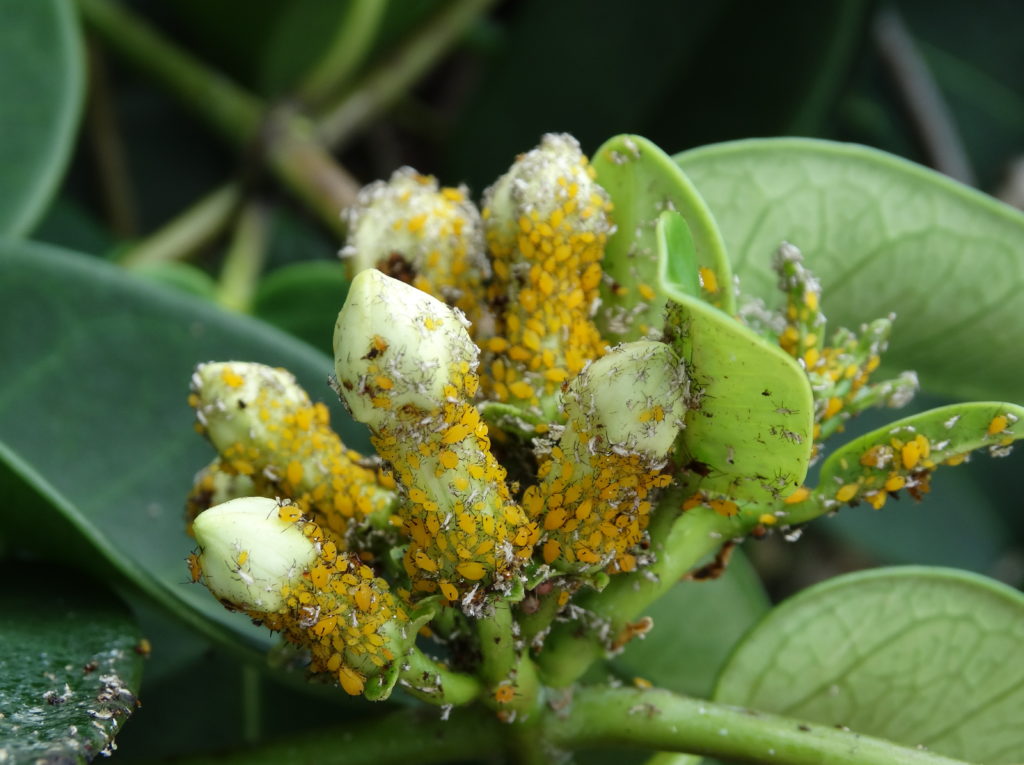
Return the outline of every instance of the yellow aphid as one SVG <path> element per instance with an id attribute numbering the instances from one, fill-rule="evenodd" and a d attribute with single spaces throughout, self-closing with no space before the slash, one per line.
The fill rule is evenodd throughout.
<path id="1" fill-rule="evenodd" d="M 299 521 L 302 517 L 302 511 L 297 505 L 289 504 L 281 504 L 278 510 L 278 517 L 283 521 L 291 523 Z"/>
<path id="2" fill-rule="evenodd" d="M 853 499 L 857 494 L 859 490 L 859 485 L 855 483 L 843 485 L 838 491 L 835 496 L 836 500 L 840 502 L 847 502 Z"/>
<path id="3" fill-rule="evenodd" d="M 710 293 L 715 294 L 719 292 L 719 285 L 717 275 L 712 269 L 703 266 L 699 268 L 698 274 L 700 283 L 704 290 Z"/>
<path id="4" fill-rule="evenodd" d="M 338 679 L 340 684 L 346 693 L 355 696 L 361 695 L 365 687 L 365 679 L 363 675 L 348 667 L 341 667 L 338 671 Z"/>
<path id="5" fill-rule="evenodd" d="M 810 494 L 810 489 L 805 486 L 801 486 L 783 500 L 785 504 L 790 505 L 802 502 L 808 498 Z"/>
<path id="6" fill-rule="evenodd" d="M 987 433 L 989 436 L 993 436 L 1005 431 L 1009 424 L 1008 418 L 1004 415 L 996 415 L 990 422 L 987 428 Z"/>

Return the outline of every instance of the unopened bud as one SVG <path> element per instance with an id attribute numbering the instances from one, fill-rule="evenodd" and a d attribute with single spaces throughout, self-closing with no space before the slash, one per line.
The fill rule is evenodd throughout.
<path id="1" fill-rule="evenodd" d="M 575 139 L 568 135 L 546 134 L 539 147 L 519 157 L 512 167 L 485 193 L 484 221 L 488 244 L 494 259 L 491 299 L 500 310 L 497 320 L 497 335 L 483 344 L 494 389 L 486 392 L 503 402 L 538 408 L 549 418 L 558 411 L 557 399 L 562 383 L 580 372 L 586 362 L 601 355 L 606 347 L 590 317 L 596 303 L 602 274 L 600 263 L 607 238 L 613 228 L 607 216 L 611 206 L 607 193 L 595 182 L 593 171 Z"/>
<path id="2" fill-rule="evenodd" d="M 571 382 L 563 401 L 567 420 L 561 439 L 539 471 L 541 484 L 527 488 L 523 502 L 529 514 L 541 516 L 546 538 L 541 548 L 545 562 L 567 571 L 587 572 L 609 567 L 610 573 L 633 570 L 638 566 L 637 551 L 643 540 L 656 491 L 668 485 L 672 478 L 661 470 L 683 424 L 687 387 L 683 366 L 670 346 L 654 341 L 637 341 L 614 349 Z"/>
<path id="3" fill-rule="evenodd" d="M 372 267 L 399 278 L 463 311 L 475 326 L 480 319 L 483 281 L 491 275 L 479 212 L 468 196 L 466 188 L 440 188 L 435 177 L 422 175 L 406 166 L 394 172 L 389 180 L 371 183 L 360 191 L 355 203 L 346 213 L 348 237 L 342 256 L 350 259 L 352 275 Z"/>

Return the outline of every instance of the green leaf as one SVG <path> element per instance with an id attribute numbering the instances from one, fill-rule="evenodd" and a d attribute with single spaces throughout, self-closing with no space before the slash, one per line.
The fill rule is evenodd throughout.
<path id="1" fill-rule="evenodd" d="M 260 322 L 222 311 L 204 301 L 144 281 L 96 259 L 30 243 L 0 242 L 0 303 L 16 320 L 0 325 L 0 356 L 6 361 L 0 383 L 0 439 L 9 447 L 0 462 L 47 501 L 27 532 L 25 520 L 9 505 L 0 510 L 0 532 L 12 544 L 33 530 L 44 533 L 55 522 L 74 533 L 80 545 L 92 550 L 93 565 L 111 567 L 168 611 L 235 651 L 264 651 L 270 639 L 239 614 L 229 614 L 202 587 L 189 584 L 184 560 L 195 544 L 184 532 L 183 504 L 195 472 L 207 463 L 214 452 L 192 429 L 193 415 L 186 402 L 189 378 L 196 363 L 213 359 L 251 360 L 289 368 L 315 399 L 327 401 L 336 427 L 352 448 L 366 448 L 365 434 L 350 422 L 326 384 L 332 361 Z M 46 555 L 54 545 L 49 542 L 34 549 Z M 20 524 L 20 537 L 10 530 Z"/>
<path id="2" fill-rule="evenodd" d="M 3 115 L 0 119 L 0 167 L 0 236 L 19 236 L 28 232 L 43 214 L 63 175 L 73 149 L 84 91 L 84 65 L 82 48 L 73 5 L 65 0 L 0 0 L 0 16 L 4 21 L 0 28 L 0 100 L 3 104 Z"/>
<path id="3" fill-rule="evenodd" d="M 334 323 L 347 295 L 348 281 L 343 263 L 328 261 L 308 261 L 285 266 L 270 273 L 260 283 L 252 305 L 254 315 L 324 351 L 331 349 Z"/>
<path id="4" fill-rule="evenodd" d="M 986 448 L 995 456 L 1005 456 L 1014 440 L 1024 437 L 1024 407 L 1000 402 L 976 402 L 945 406 L 898 420 L 853 440 L 833 453 L 822 466 L 818 485 L 807 502 L 820 504 L 824 510 L 831 510 L 845 503 L 856 503 L 862 501 L 884 503 L 888 493 L 895 493 L 905 486 L 913 494 L 926 490 L 931 472 L 944 463 L 958 464 L 971 451 Z M 795 516 L 803 512 L 805 502 L 791 508 Z"/>
<path id="5" fill-rule="evenodd" d="M 684 286 L 673 280 L 669 266 L 674 255 L 664 249 L 660 253 L 660 285 L 671 302 L 666 321 L 666 338 L 685 362 L 690 381 L 690 404 L 679 440 L 689 464 L 701 463 L 693 488 L 710 495 L 724 495 L 733 500 L 772 503 L 796 490 L 805 477 L 811 457 L 813 414 L 812 393 L 804 371 L 779 347 L 770 344 L 728 315 L 701 300 L 686 294 Z"/>
<path id="6" fill-rule="evenodd" d="M 655 229 L 656 252 L 670 253 L 670 257 L 665 258 L 666 279 L 675 285 L 686 294 L 696 298 L 702 297 L 696 250 L 690 230 L 685 220 L 679 213 L 666 210 L 659 215 Z"/>
<path id="7" fill-rule="evenodd" d="M 852 327 L 894 311 L 898 316 L 888 354 L 882 360 L 887 372 L 911 368 L 919 372 L 924 389 L 962 398 L 1024 399 L 1024 355 L 1019 353 L 1019 339 L 1024 333 L 1024 264 L 1020 252 L 1024 236 L 1024 214 L 929 170 L 881 152 L 859 146 L 801 139 L 739 141 L 696 149 L 674 157 L 705 197 L 723 232 L 743 289 L 778 307 L 782 301 L 770 266 L 771 254 L 783 239 L 798 245 L 823 286 L 822 306 L 832 325 Z M 965 371 L 984 368 L 984 375 Z"/>
<path id="8" fill-rule="evenodd" d="M 598 183 L 607 190 L 614 204 L 612 216 L 617 231 L 609 239 L 602 265 L 611 282 L 602 282 L 603 316 L 626 313 L 639 303 L 647 304 L 646 309 L 632 318 L 627 331 L 616 331 L 606 324 L 601 328 L 605 335 L 627 340 L 646 336 L 648 327 L 660 328 L 667 299 L 658 290 L 657 221 L 663 210 L 677 210 L 688 225 L 697 266 L 713 271 L 716 289 L 704 291 L 704 297 L 730 314 L 734 311 L 730 269 L 721 235 L 710 212 L 698 192 L 669 156 L 648 140 L 636 135 L 619 135 L 605 142 L 595 153 L 592 160 Z M 650 297 L 643 294 L 644 288 L 652 290 Z"/>
<path id="9" fill-rule="evenodd" d="M 724 574 L 713 581 L 682 581 L 647 609 L 646 614 L 653 619 L 654 627 L 640 640 L 634 640 L 627 644 L 625 651 L 611 662 L 612 668 L 624 678 L 643 677 L 659 687 L 694 696 L 709 697 L 714 688 L 716 677 L 737 642 L 771 607 L 755 570 L 739 551 L 735 551 Z"/>
<path id="10" fill-rule="evenodd" d="M 114 734 L 134 711 L 142 673 L 142 648 L 140 633 L 128 609 L 98 583 L 69 570 L 54 566 L 6 563 L 0 569 L 0 578 L 18 584 L 0 589 L 0 678 L 0 760 L 7 762 L 80 762 L 111 752 Z"/>
<path id="11" fill-rule="evenodd" d="M 210 274 L 190 264 L 173 261 L 148 263 L 134 267 L 134 272 L 144 278 L 207 300 L 214 300 L 217 292 L 217 283 Z"/>
<path id="12" fill-rule="evenodd" d="M 1024 728 L 1020 725 L 1024 699 L 1024 594 L 989 579 L 952 569 L 909 567 L 874 570 L 838 577 L 800 593 L 772 611 L 739 646 L 722 672 L 714 699 L 830 725 L 845 725 L 857 732 L 881 737 L 909 746 L 924 746 L 940 754 L 992 765 L 1024 760 Z"/>

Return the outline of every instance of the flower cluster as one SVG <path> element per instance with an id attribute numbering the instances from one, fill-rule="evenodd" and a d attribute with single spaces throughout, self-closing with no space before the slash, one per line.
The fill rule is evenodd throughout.
<path id="1" fill-rule="evenodd" d="M 370 460 L 347 448 L 330 426 L 327 407 L 311 399 L 287 371 L 244 362 L 202 363 L 193 376 L 191 397 L 199 428 L 219 454 L 197 477 L 187 505 L 199 551 L 189 559 L 192 573 L 222 601 L 308 651 L 310 671 L 330 674 L 347 692 L 382 699 L 399 678 L 410 692 L 445 697 L 436 664 L 425 663 L 413 639 L 425 622 L 435 619 L 424 633 L 451 642 L 454 663 L 474 667 L 492 684 L 488 697 L 507 714 L 532 674 L 512 657 L 540 648 L 552 621 L 587 614 L 569 601 L 589 584 L 598 590 L 613 576 L 659 580 L 654 567 L 672 557 L 651 530 L 703 516 L 728 523 L 722 542 L 863 501 L 877 508 L 900 489 L 920 498 L 938 464 L 958 464 L 971 449 L 1005 450 L 1020 433 L 1017 414 L 1003 406 L 897 426 L 853 444 L 824 463 L 820 487 L 797 489 L 822 442 L 868 405 L 905 403 L 917 386 L 913 373 L 874 383 L 893 317 L 826 338 L 820 287 L 795 247 L 783 243 L 773 262 L 786 303 L 780 313 L 763 312 L 760 336 L 720 308 L 726 285 L 706 263 L 691 262 L 692 296 L 642 283 L 634 291 L 645 304 L 674 295 L 665 316 L 665 342 L 645 323 L 644 339 L 612 346 L 598 331 L 603 260 L 616 210 L 574 138 L 549 134 L 485 192 L 481 212 L 462 188 L 447 188 L 407 167 L 365 188 L 346 214 L 351 285 L 334 330 L 334 388 L 352 417 L 368 427 L 376 456 Z M 799 393 L 804 420 L 771 419 L 792 415 L 756 377 L 763 358 Z M 720 373 L 694 368 L 684 342 L 699 327 L 712 327 Z M 591 614 L 586 624 L 610 651 L 650 626 L 649 622 L 601 623 Z M 768 437 L 790 445 L 797 467 L 773 476 Z M 732 340 L 744 344 L 746 368 L 733 369 Z M 748 420 L 766 429 L 745 437 Z M 477 633 L 477 643 L 465 649 L 465 633 Z M 670 203 L 650 212 L 651 226 Z"/>

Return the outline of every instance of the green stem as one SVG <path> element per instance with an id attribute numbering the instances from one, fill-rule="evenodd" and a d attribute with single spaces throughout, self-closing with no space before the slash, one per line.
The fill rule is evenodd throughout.
<path id="1" fill-rule="evenodd" d="M 304 104 L 317 105 L 347 84 L 354 72 L 362 62 L 376 38 L 377 31 L 387 6 L 386 0 L 352 0 L 327 49 L 319 61 L 307 75 L 297 94 Z"/>
<path id="2" fill-rule="evenodd" d="M 659 752 L 648 759 L 644 765 L 700 765 L 703 758 L 699 755 L 695 755 L 673 752 Z"/>
<path id="3" fill-rule="evenodd" d="M 513 633 L 513 622 L 511 606 L 507 600 L 500 600 L 495 603 L 492 615 L 477 620 L 477 629 L 482 659 L 479 676 L 489 686 L 494 686 L 504 681 L 508 680 L 517 662 L 517 655 Z"/>
<path id="4" fill-rule="evenodd" d="M 121 6 L 108 0 L 77 0 L 84 19 L 96 33 L 128 61 L 164 85 L 188 107 L 236 147 L 249 147 L 259 139 L 262 143 L 269 167 L 293 193 L 312 207 L 324 224 L 337 233 L 343 233 L 338 213 L 354 200 L 359 184 L 337 164 L 316 138 L 314 128 L 307 120 L 285 109 L 271 112 L 263 102 L 194 59 Z"/>
<path id="5" fill-rule="evenodd" d="M 676 518 L 673 511 L 681 499 L 676 492 L 669 492 L 662 502 L 651 528 L 652 548 L 656 555 L 654 563 L 639 572 L 613 576 L 605 589 L 580 601 L 579 605 L 588 610 L 599 625 L 606 627 L 604 639 L 595 629 L 581 630 L 577 623 L 556 624 L 546 642 L 544 650 L 538 658 L 546 684 L 557 687 L 566 686 L 576 681 L 592 663 L 601 657 L 624 627 L 649 605 L 663 595 L 704 557 L 716 551 L 738 531 L 735 523 L 707 508 L 696 507 Z"/>
<path id="6" fill-rule="evenodd" d="M 327 145 L 338 148 L 349 138 L 396 102 L 460 37 L 468 26 L 492 5 L 496 0 L 452 0 L 402 46 L 398 54 L 375 70 L 318 119 L 318 134 Z"/>
<path id="7" fill-rule="evenodd" d="M 108 0 L 77 0 L 83 19 L 108 44 L 121 55 L 167 87 L 190 109 L 237 145 L 246 145 L 258 131 L 263 111 L 260 101 L 226 78 L 211 71 L 164 38 L 143 21 L 119 5 Z"/>
<path id="8" fill-rule="evenodd" d="M 807 723 L 797 720 L 681 696 L 662 690 L 613 689 L 598 687 L 576 690 L 571 703 L 562 714 L 550 714 L 545 720 L 543 734 L 554 744 L 569 749 L 610 745 L 640 747 L 696 754 L 753 763 L 803 765 L 966 765 L 960 761 L 840 729 Z"/>
<path id="9" fill-rule="evenodd" d="M 128 267 L 186 259 L 213 241 L 231 221 L 242 199 L 242 189 L 240 184 L 230 182 L 203 197 L 186 211 L 134 246 L 126 250 L 120 257 L 121 264 Z"/>
<path id="10" fill-rule="evenodd" d="M 412 696 L 428 703 L 440 706 L 460 706 L 476 700 L 484 691 L 479 680 L 472 676 L 447 669 L 426 655 L 415 645 L 405 658 L 405 663 L 402 668 L 399 684 Z"/>
<path id="11" fill-rule="evenodd" d="M 262 270 L 266 255 L 268 235 L 268 213 L 261 203 L 250 203 L 241 211 L 236 229 L 221 270 L 217 301 L 226 308 L 244 313 L 249 311 Z"/>
<path id="12" fill-rule="evenodd" d="M 369 719 L 363 718 L 343 727 L 303 734 L 254 749 L 175 761 L 183 765 L 277 765 L 284 762 L 326 763 L 343 761 L 347 765 L 399 765 L 479 761 L 483 752 L 493 752 L 507 730 L 491 714 L 479 709 L 454 710 L 448 719 L 441 719 L 436 709 L 408 709 Z"/>

